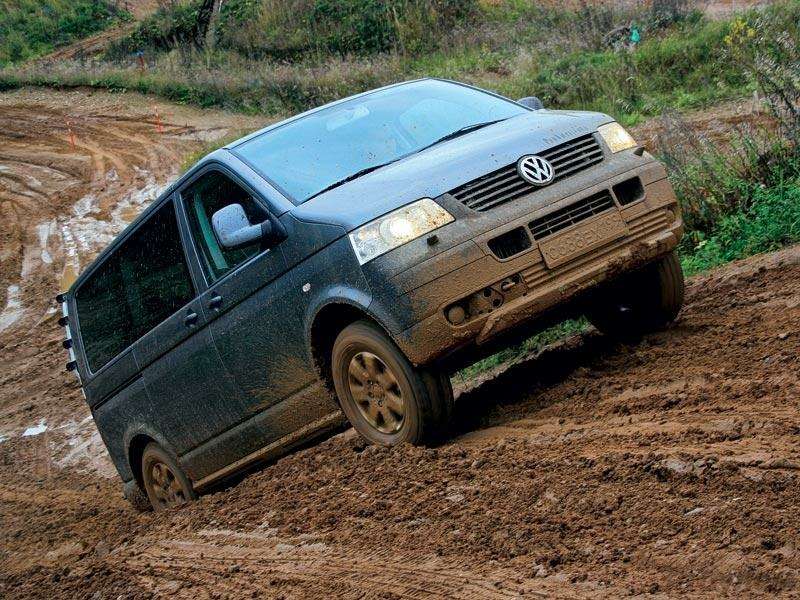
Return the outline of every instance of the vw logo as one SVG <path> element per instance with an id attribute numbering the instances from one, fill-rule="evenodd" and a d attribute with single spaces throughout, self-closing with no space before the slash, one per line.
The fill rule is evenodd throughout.
<path id="1" fill-rule="evenodd" d="M 534 155 L 526 155 L 519 159 L 517 166 L 517 171 L 522 178 L 533 185 L 542 186 L 551 182 L 554 177 L 554 169 L 551 163 L 542 157 Z"/>

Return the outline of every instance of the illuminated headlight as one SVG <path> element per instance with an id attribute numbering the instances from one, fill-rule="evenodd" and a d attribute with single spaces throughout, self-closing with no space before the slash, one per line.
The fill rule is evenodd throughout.
<path id="1" fill-rule="evenodd" d="M 616 122 L 612 122 L 599 127 L 598 132 L 604 140 L 607 145 L 613 153 L 619 152 L 637 146 L 637 142 L 623 127 Z"/>
<path id="2" fill-rule="evenodd" d="M 349 238 L 360 264 L 364 264 L 383 254 L 453 221 L 453 216 L 431 199 L 425 198 L 381 217 L 361 227 L 350 234 Z"/>

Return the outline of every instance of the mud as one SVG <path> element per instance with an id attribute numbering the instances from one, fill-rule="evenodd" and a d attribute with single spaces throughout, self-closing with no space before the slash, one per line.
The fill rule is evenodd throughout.
<path id="1" fill-rule="evenodd" d="M 246 125 L 230 116 L 160 106 L 165 132 L 158 133 L 150 100 L 143 108 L 131 97 L 25 92 L 0 97 L 0 206 L 3 212 L 2 281 L 0 409 L 0 596 L 6 598 L 313 598 L 720 597 L 798 597 L 800 571 L 800 247 L 736 263 L 689 282 L 686 307 L 675 325 L 634 345 L 617 345 L 593 332 L 577 336 L 460 387 L 453 434 L 437 448 L 368 448 L 349 431 L 293 454 L 192 505 L 163 514 L 137 513 L 127 505 L 73 380 L 62 372 L 64 356 L 51 302 L 70 263 L 78 270 L 151 196 L 131 191 L 156 189 L 175 176 L 180 155 L 220 129 Z M 64 114 L 79 122 L 77 150 L 71 150 Z"/>
<path id="2" fill-rule="evenodd" d="M 73 376 L 63 372 L 66 355 L 60 347 L 63 332 L 57 324 L 58 313 L 53 295 L 68 287 L 80 271 L 177 175 L 184 155 L 216 140 L 263 125 L 263 120 L 207 111 L 185 109 L 133 94 L 116 95 L 82 92 L 57 93 L 45 90 L 24 90 L 0 95 L 0 313 L 0 355 L 3 367 L 0 377 L 0 438 L 12 439 L 38 427 L 59 443 L 58 460 L 70 464 L 85 458 L 95 467 L 107 458 Z M 110 472 L 107 464 L 99 470 Z"/>

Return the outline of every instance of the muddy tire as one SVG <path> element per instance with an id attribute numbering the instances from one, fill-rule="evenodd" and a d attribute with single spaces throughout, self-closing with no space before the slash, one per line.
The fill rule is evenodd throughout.
<path id="1" fill-rule="evenodd" d="M 187 476 L 177 463 L 175 459 L 155 442 L 151 442 L 146 447 L 142 456 L 141 471 L 144 488 L 149 501 L 155 511 L 162 511 L 195 500 L 197 496 Z"/>
<path id="2" fill-rule="evenodd" d="M 445 433 L 452 412 L 453 398 L 449 377 L 444 373 L 414 367 L 386 334 L 378 326 L 366 321 L 358 321 L 345 328 L 338 336 L 333 347 L 331 363 L 335 388 L 342 408 L 350 423 L 366 440 L 379 445 L 392 446 L 403 443 L 421 444 L 433 442 Z"/>
<path id="3" fill-rule="evenodd" d="M 603 333 L 621 339 L 635 339 L 646 333 L 661 329 L 676 318 L 683 304 L 685 288 L 684 277 L 680 263 L 675 251 L 638 271 L 625 276 L 600 292 L 590 300 L 587 316 L 594 326 Z"/>
<path id="4" fill-rule="evenodd" d="M 153 507 L 144 491 L 141 489 L 137 483 L 133 482 L 132 486 L 125 490 L 124 497 L 137 512 L 148 512 L 153 510 Z"/>

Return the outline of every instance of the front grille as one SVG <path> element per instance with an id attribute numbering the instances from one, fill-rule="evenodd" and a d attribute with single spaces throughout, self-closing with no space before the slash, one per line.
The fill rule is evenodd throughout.
<path id="1" fill-rule="evenodd" d="M 513 163 L 451 190 L 450 193 L 469 208 L 479 211 L 485 211 L 528 194 L 537 189 L 517 174 L 516 163 Z M 553 182 L 561 180 L 602 161 L 604 152 L 593 134 L 588 134 L 550 148 L 538 154 L 549 161 L 554 167 L 554 177 Z"/>
<path id="2" fill-rule="evenodd" d="M 532 221 L 529 225 L 535 240 L 540 240 L 544 238 L 577 223 L 606 211 L 614 207 L 614 202 L 608 190 L 604 190 Z"/>

